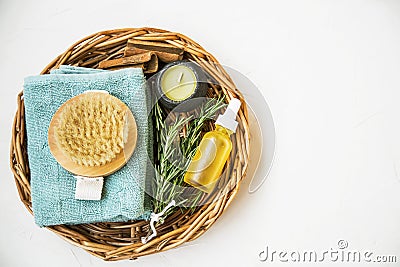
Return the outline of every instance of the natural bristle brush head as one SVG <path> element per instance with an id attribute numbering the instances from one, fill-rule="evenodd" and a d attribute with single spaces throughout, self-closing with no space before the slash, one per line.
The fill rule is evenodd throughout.
<path id="1" fill-rule="evenodd" d="M 52 121 L 49 128 L 49 145 L 52 153 L 58 162 L 65 168 L 69 170 L 68 167 L 79 170 L 71 172 L 82 175 L 87 174 L 86 170 L 91 170 L 90 173 L 96 172 L 96 168 L 105 167 L 118 160 L 118 169 L 122 163 L 125 163 L 132 153 L 136 142 L 136 124 L 132 114 L 128 107 L 117 98 L 106 93 L 100 92 L 92 92 L 88 91 L 71 99 L 62 105 L 53 117 Z M 78 172 L 83 170 L 83 174 Z"/>
<path id="2" fill-rule="evenodd" d="M 82 166 L 100 166 L 110 162 L 124 149 L 124 129 L 126 126 L 126 111 L 121 108 L 115 98 L 103 93 L 99 94 L 87 93 L 82 97 L 75 101 L 66 105 L 61 114 L 59 124 L 55 130 L 55 137 L 60 148 L 72 161 Z"/>

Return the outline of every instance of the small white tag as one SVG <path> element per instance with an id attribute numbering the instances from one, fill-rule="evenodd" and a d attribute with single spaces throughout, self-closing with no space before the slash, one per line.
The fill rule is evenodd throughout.
<path id="1" fill-rule="evenodd" d="M 84 200 L 100 200 L 101 198 L 102 191 L 104 179 L 103 177 L 97 177 L 93 178 L 80 176 L 75 176 L 76 180 L 77 178 L 75 193 L 75 199 Z"/>

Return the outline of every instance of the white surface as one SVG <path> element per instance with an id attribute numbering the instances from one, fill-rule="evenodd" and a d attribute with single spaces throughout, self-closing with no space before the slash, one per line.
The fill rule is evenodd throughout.
<path id="1" fill-rule="evenodd" d="M 400 1 L 245 1 L 240 4 L 222 3 L 215 1 L 188 2 L 162 1 L 158 3 L 146 1 L 20 1 L 1 0 L 0 5 L 1 64 L 0 141 L 0 206 L 2 213 L 0 224 L 0 266 L 292 266 L 297 264 L 261 262 L 257 256 L 267 244 L 273 249 L 322 251 L 337 247 L 338 240 L 345 239 L 353 250 L 368 250 L 385 255 L 397 255 L 398 264 L 371 264 L 367 266 L 397 266 L 400 261 L 400 78 Z M 231 206 L 208 232 L 199 239 L 184 246 L 167 252 L 141 258 L 134 262 L 106 263 L 65 242 L 50 232 L 34 225 L 33 219 L 20 202 L 8 164 L 11 125 L 16 107 L 15 100 L 25 76 L 38 73 L 44 66 L 76 40 L 99 30 L 135 26 L 152 26 L 184 33 L 200 43 L 224 64 L 240 71 L 247 76 L 261 89 L 271 108 L 274 117 L 277 135 L 276 159 L 269 177 L 260 190 L 253 194 L 247 192 L 249 179 L 245 180 L 242 189 Z M 324 266 L 362 266 L 353 264 L 327 262 Z M 316 263 L 302 266 L 320 266 Z"/>

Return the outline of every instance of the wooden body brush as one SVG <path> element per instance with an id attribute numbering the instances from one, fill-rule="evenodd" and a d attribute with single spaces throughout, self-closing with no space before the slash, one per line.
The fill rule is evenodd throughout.
<path id="1" fill-rule="evenodd" d="M 104 91 L 89 91 L 74 97 L 63 104 L 56 112 L 51 120 L 48 132 L 48 141 L 51 153 L 62 167 L 74 174 L 79 176 L 80 179 L 88 179 L 97 178 L 109 175 L 121 168 L 130 158 L 135 148 L 137 139 L 137 126 L 133 115 L 129 108 L 120 100 Z"/>

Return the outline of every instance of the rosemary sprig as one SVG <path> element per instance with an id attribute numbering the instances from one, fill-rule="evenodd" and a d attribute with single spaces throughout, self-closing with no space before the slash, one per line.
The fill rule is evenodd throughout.
<path id="1" fill-rule="evenodd" d="M 153 109 L 153 118 L 155 122 L 155 140 L 157 144 L 156 150 L 155 171 L 155 176 L 152 187 L 153 191 L 153 205 L 155 214 L 159 212 L 172 200 L 176 200 L 176 206 L 183 206 L 193 209 L 197 205 L 203 194 L 201 191 L 191 187 L 185 186 L 183 178 L 187 168 L 201 140 L 203 131 L 207 121 L 214 118 L 218 111 L 222 109 L 225 105 L 223 97 L 216 99 L 208 99 L 194 112 L 188 116 L 183 113 L 173 114 L 177 116 L 169 124 L 166 119 L 166 114 L 158 104 L 156 103 Z M 174 210 L 170 210 L 166 215 L 170 214 Z"/>

